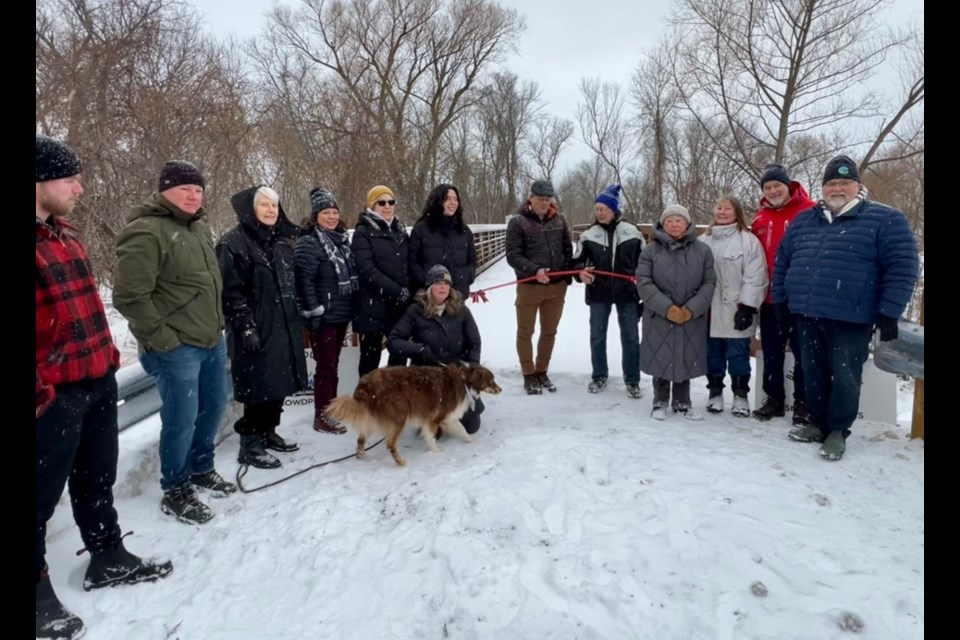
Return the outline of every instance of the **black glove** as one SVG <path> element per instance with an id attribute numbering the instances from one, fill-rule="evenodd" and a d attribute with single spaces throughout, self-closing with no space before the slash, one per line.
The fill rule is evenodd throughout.
<path id="1" fill-rule="evenodd" d="M 897 339 L 899 331 L 898 326 L 898 319 L 885 316 L 880 316 L 880 317 L 876 324 L 876 328 L 879 332 L 881 342 L 887 342 Z"/>
<path id="2" fill-rule="evenodd" d="M 793 325 L 794 320 L 793 316 L 790 312 L 787 302 L 774 304 L 773 310 L 776 322 L 781 335 L 785 335 L 789 332 Z"/>
<path id="3" fill-rule="evenodd" d="M 422 346 L 418 353 L 417 359 L 422 362 L 430 364 L 442 364 L 437 357 L 435 353 L 431 350 L 429 346 Z"/>
<path id="4" fill-rule="evenodd" d="M 408 288 L 402 286 L 398 300 L 400 303 L 404 303 L 410 300 L 410 293 Z"/>
<path id="5" fill-rule="evenodd" d="M 257 330 L 254 328 L 247 328 L 242 334 L 242 348 L 244 353 L 250 354 L 259 352 L 261 349 L 261 342 Z"/>
<path id="6" fill-rule="evenodd" d="M 748 305 L 738 304 L 738 308 L 734 317 L 734 329 L 737 331 L 742 331 L 748 329 L 753 322 L 754 315 L 757 313 L 757 309 Z"/>

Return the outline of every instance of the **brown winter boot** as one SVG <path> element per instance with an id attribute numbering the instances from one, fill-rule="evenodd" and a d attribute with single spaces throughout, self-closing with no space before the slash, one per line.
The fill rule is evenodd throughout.
<path id="1" fill-rule="evenodd" d="M 342 426 L 331 424 L 322 414 L 315 417 L 313 425 L 314 430 L 322 433 L 337 434 L 337 435 L 346 433 L 347 429 Z"/>

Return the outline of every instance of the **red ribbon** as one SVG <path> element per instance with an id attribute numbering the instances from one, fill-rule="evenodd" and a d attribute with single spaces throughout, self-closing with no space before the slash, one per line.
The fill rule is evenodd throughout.
<path id="1" fill-rule="evenodd" d="M 485 303 L 489 301 L 487 297 L 486 292 L 491 290 L 522 283 L 536 281 L 538 276 L 532 276 L 520 279 L 469 292 L 470 299 L 474 303 L 483 302 Z M 599 270 L 590 269 L 589 272 L 594 275 L 602 275 L 626 280 L 634 284 L 637 282 L 635 276 Z M 584 269 L 578 269 L 572 270 L 549 272 L 544 273 L 549 277 L 561 277 L 580 274 Z"/>

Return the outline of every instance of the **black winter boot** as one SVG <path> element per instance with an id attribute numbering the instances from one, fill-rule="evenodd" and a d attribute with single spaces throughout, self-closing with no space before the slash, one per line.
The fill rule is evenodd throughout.
<path id="1" fill-rule="evenodd" d="M 225 497 L 236 492 L 238 488 L 236 485 L 227 481 L 214 469 L 207 472 L 193 474 L 190 481 L 194 487 L 201 488 L 207 490 L 212 497 L 219 498 Z"/>
<path id="2" fill-rule="evenodd" d="M 280 452 L 290 452 L 299 450 L 299 445 L 295 442 L 286 440 L 276 433 L 276 427 L 272 427 L 264 434 L 263 444 L 264 448 Z"/>
<path id="3" fill-rule="evenodd" d="M 167 576 L 172 572 L 172 565 L 171 561 L 157 562 L 136 556 L 126 550 L 121 542 L 116 548 L 104 552 L 93 554 L 85 575 L 83 586 L 84 590 L 88 591 L 94 589 L 125 584 L 134 584 L 142 582 L 151 582 Z"/>
<path id="4" fill-rule="evenodd" d="M 254 467 L 264 469 L 270 469 L 277 468 L 281 466 L 280 460 L 266 451 L 264 447 L 264 437 L 259 434 L 240 435 L 241 442 L 237 460 L 241 464 L 247 464 Z"/>
<path id="5" fill-rule="evenodd" d="M 40 578 L 36 583 L 36 637 L 47 639 L 64 639 L 71 640 L 81 637 L 84 632 L 83 622 L 79 617 L 66 609 L 59 600 L 54 591 L 45 568 Z"/>
<path id="6" fill-rule="evenodd" d="M 161 510 L 165 513 L 174 516 L 177 520 L 189 524 L 202 524 L 213 518 L 215 514 L 210 508 L 200 501 L 191 483 L 186 482 L 165 492 L 161 501 Z"/>
<path id="7" fill-rule="evenodd" d="M 795 399 L 793 407 L 792 424 L 796 426 L 806 426 L 810 424 L 808 408 L 804 400 Z"/>
<path id="8" fill-rule="evenodd" d="M 528 395 L 541 395 L 543 390 L 540 382 L 538 374 L 534 373 L 534 374 L 523 374 L 524 384 L 524 389 Z"/>
<path id="9" fill-rule="evenodd" d="M 543 372 L 539 372 L 536 374 L 541 388 L 550 392 L 556 392 L 557 388 L 554 384 L 550 379 L 545 371 Z"/>
<path id="10" fill-rule="evenodd" d="M 753 412 L 753 416 L 758 420 L 763 421 L 767 421 L 775 417 L 783 417 L 785 414 L 784 399 L 777 399 L 767 396 L 759 408 Z"/>

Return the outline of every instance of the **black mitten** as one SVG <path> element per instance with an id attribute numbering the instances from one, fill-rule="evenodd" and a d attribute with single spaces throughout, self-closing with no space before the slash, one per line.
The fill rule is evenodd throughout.
<path id="1" fill-rule="evenodd" d="M 897 339 L 899 332 L 898 323 L 898 319 L 884 316 L 880 316 L 876 324 L 876 327 L 879 332 L 881 342 L 886 342 Z"/>
<path id="2" fill-rule="evenodd" d="M 737 331 L 742 331 L 748 329 L 753 322 L 754 315 L 757 313 L 757 309 L 747 305 L 739 304 L 734 317 L 734 329 Z"/>

